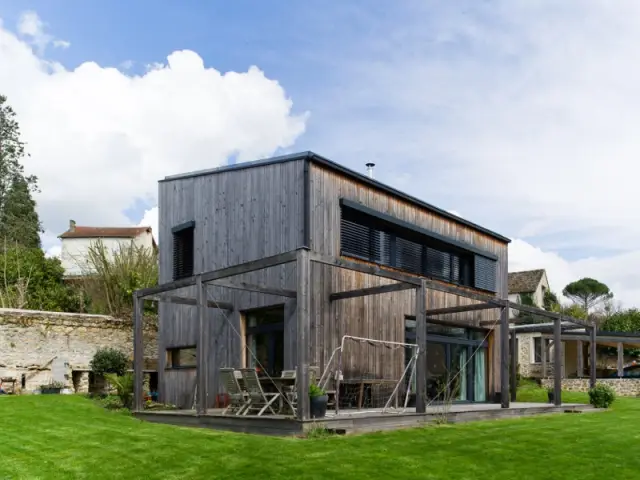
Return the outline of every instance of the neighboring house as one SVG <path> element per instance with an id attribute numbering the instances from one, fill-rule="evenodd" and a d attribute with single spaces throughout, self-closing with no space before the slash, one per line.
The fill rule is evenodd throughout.
<path id="1" fill-rule="evenodd" d="M 92 270 L 87 260 L 88 253 L 91 246 L 100 240 L 110 255 L 124 245 L 129 246 L 132 241 L 134 245 L 151 249 L 158 249 L 153 236 L 151 227 L 101 227 L 77 226 L 75 221 L 71 220 L 68 230 L 59 236 L 62 244 L 60 258 L 66 277 L 75 277 L 85 275 Z"/>
<path id="2" fill-rule="evenodd" d="M 308 152 L 169 177 L 159 182 L 160 285 L 178 281 L 184 295 L 195 297 L 194 275 L 290 252 L 308 246 L 310 258 L 323 258 L 325 262 L 347 262 L 361 267 L 382 266 L 406 279 L 404 289 L 377 295 L 360 294 L 338 300 L 331 293 L 388 285 L 388 279 L 336 267 L 336 263 L 311 262 L 310 283 L 309 336 L 304 344 L 298 343 L 296 312 L 297 269 L 294 262 L 230 278 L 227 282 L 268 286 L 294 293 L 284 296 L 248 291 L 210 286 L 209 294 L 230 307 L 207 309 L 204 323 L 199 324 L 197 308 L 161 302 L 159 313 L 159 368 L 160 400 L 190 409 L 196 398 L 196 370 L 193 360 L 202 341 L 207 375 L 205 401 L 210 408 L 223 390 L 219 372 L 220 367 L 253 367 L 259 362 L 271 376 L 279 376 L 283 370 L 295 369 L 302 354 L 322 372 L 339 368 L 329 362 L 345 334 L 385 341 L 416 343 L 416 286 L 425 277 L 462 292 L 462 296 L 426 287 L 426 309 L 467 306 L 477 302 L 463 295 L 507 298 L 507 254 L 509 239 L 312 153 Z M 417 381 L 427 383 L 427 400 L 434 400 L 435 384 L 455 375 L 463 383 L 455 399 L 470 402 L 493 401 L 500 388 L 499 310 L 489 304 L 480 310 L 433 315 L 427 321 L 426 373 Z M 400 379 L 410 357 L 404 349 L 369 347 L 367 355 L 343 354 L 340 371 L 346 381 L 364 377 Z M 210 333 L 201 336 L 199 327 Z"/>
<path id="3" fill-rule="evenodd" d="M 536 269 L 527 271 L 509 272 L 508 277 L 509 300 L 515 303 L 530 304 L 539 308 L 544 308 L 544 301 L 545 293 L 549 291 L 549 284 L 545 269 Z M 542 345 L 546 343 L 547 351 L 547 359 L 553 359 L 553 348 L 549 346 L 549 340 L 543 340 L 541 333 L 517 333 L 518 357 L 520 369 L 520 374 L 526 377 L 539 377 L 543 374 L 541 369 L 542 361 Z M 518 312 L 511 308 L 510 319 L 518 318 Z M 552 372 L 553 364 L 552 361 L 549 365 L 549 372 Z"/>
<path id="4" fill-rule="evenodd" d="M 544 301 L 545 293 L 549 291 L 549 285 L 545 269 L 536 269 L 536 270 L 513 272 L 509 272 L 508 277 L 508 286 L 509 300 L 515 303 L 525 303 L 523 296 L 531 298 L 533 305 L 540 308 L 544 308 Z"/>

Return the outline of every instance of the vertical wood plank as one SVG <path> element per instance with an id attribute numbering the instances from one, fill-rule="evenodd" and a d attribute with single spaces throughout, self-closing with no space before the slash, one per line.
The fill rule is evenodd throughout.
<path id="1" fill-rule="evenodd" d="M 561 319 L 559 318 L 554 320 L 554 404 L 559 407 L 562 403 L 561 395 L 562 381 L 562 351 L 561 328 Z"/>
<path id="2" fill-rule="evenodd" d="M 503 307 L 500 314 L 500 354 L 500 371 L 501 405 L 502 408 L 509 408 L 509 325 L 509 308 Z"/>
<path id="3" fill-rule="evenodd" d="M 590 332 L 591 336 L 590 347 L 590 388 L 594 388 L 596 384 L 596 349 L 597 335 L 595 323 Z"/>
<path id="4" fill-rule="evenodd" d="M 143 333 L 143 314 L 144 300 L 135 295 L 133 298 L 134 307 L 133 312 L 134 334 L 134 391 L 135 411 L 142 411 L 144 399 L 143 384 L 143 370 L 144 356 Z M 160 356 L 165 352 L 159 352 Z"/>
<path id="5" fill-rule="evenodd" d="M 511 335 L 511 373 L 510 377 L 511 397 L 511 401 L 514 402 L 516 401 L 517 389 L 517 378 L 518 358 L 517 337 L 515 331 Z"/>
<path id="6" fill-rule="evenodd" d="M 577 344 L 577 374 L 578 378 L 583 378 L 584 376 L 584 352 L 583 341 L 578 339 Z"/>
<path id="7" fill-rule="evenodd" d="M 624 373 L 624 355 L 623 344 L 622 342 L 618 342 L 617 347 L 617 373 L 618 377 L 623 377 Z"/>
<path id="8" fill-rule="evenodd" d="M 297 300 L 292 298 L 285 301 L 284 322 L 284 343 L 285 347 L 284 356 L 284 370 L 292 370 L 296 368 L 297 354 L 297 317 L 296 313 L 297 309 Z"/>
<path id="9" fill-rule="evenodd" d="M 426 413 L 427 389 L 427 345 L 426 296 L 427 294 L 425 281 L 421 280 L 421 285 L 415 292 L 416 340 L 419 350 L 416 368 L 416 413 Z"/>
<path id="10" fill-rule="evenodd" d="M 310 418 L 309 377 L 309 358 L 310 309 L 310 303 L 311 299 L 310 292 L 310 261 L 308 249 L 301 249 L 298 251 L 297 266 L 297 278 L 298 282 L 297 295 L 297 358 L 296 376 L 297 398 L 297 418 L 300 420 L 306 420 Z"/>
<path id="11" fill-rule="evenodd" d="M 206 335 L 206 316 L 207 312 L 206 299 L 206 285 L 202 284 L 202 279 L 199 274 L 196 279 L 196 287 L 197 309 L 199 332 L 197 344 L 196 355 L 197 370 L 196 374 L 197 380 L 197 412 L 200 414 L 206 414 L 207 408 L 207 389 L 208 343 Z"/>

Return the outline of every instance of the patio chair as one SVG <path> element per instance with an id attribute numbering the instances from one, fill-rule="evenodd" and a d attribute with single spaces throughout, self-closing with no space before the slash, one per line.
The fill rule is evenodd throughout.
<path id="1" fill-rule="evenodd" d="M 249 398 L 249 403 L 247 407 L 243 412 L 243 415 L 247 415 L 250 411 L 258 411 L 257 416 L 261 416 L 265 411 L 269 410 L 272 414 L 276 414 L 272 406 L 272 404 L 278 400 L 280 396 L 280 393 L 265 393 L 259 380 L 256 370 L 252 368 L 245 368 L 240 370 L 242 374 Z"/>
<path id="2" fill-rule="evenodd" d="M 295 409 L 297 406 L 297 388 L 295 383 L 283 386 L 284 394 L 288 403 L 294 411 L 293 413 L 295 414 Z M 296 379 L 296 370 L 283 370 L 281 374 L 281 378 L 290 379 Z"/>
<path id="3" fill-rule="evenodd" d="M 220 372 L 222 380 L 229 398 L 229 404 L 222 412 L 223 415 L 230 411 L 235 411 L 235 415 L 239 415 L 249 406 L 249 395 L 240 386 L 238 376 L 242 374 L 233 368 L 220 368 Z"/>

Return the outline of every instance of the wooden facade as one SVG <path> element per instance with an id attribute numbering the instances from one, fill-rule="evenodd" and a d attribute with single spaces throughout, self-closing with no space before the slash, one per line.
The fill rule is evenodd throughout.
<path id="1" fill-rule="evenodd" d="M 160 284 L 173 281 L 172 228 L 194 221 L 194 274 L 210 271 L 306 247 L 312 252 L 333 257 L 341 256 L 340 236 L 341 200 L 348 200 L 450 239 L 467 244 L 497 257 L 495 297 L 507 299 L 507 239 L 421 203 L 312 154 L 302 154 L 284 159 L 261 162 L 168 178 L 159 183 L 159 213 Z M 284 309 L 284 367 L 295 368 L 298 348 L 304 348 L 310 364 L 318 365 L 322 371 L 344 334 L 400 342 L 405 340 L 405 318 L 416 314 L 416 289 L 338 300 L 331 300 L 331 294 L 390 283 L 387 279 L 311 262 L 309 306 L 310 322 L 308 336 L 301 344 L 296 319 L 298 298 L 210 286 L 208 290 L 209 299 L 230 304 L 232 309 L 207 309 L 201 327 L 196 307 L 161 303 L 159 315 L 159 380 L 161 400 L 185 408 L 192 407 L 196 393 L 196 370 L 192 368 L 167 368 L 165 351 L 170 348 L 196 346 L 204 339 L 207 343 L 206 377 L 209 393 L 207 405 L 213 407 L 220 388 L 217 371 L 221 367 L 240 367 L 244 362 L 246 317 L 253 309 L 281 305 Z M 500 361 L 499 308 L 486 309 L 438 315 L 436 320 L 477 326 L 490 324 L 493 331 L 489 337 L 489 395 L 500 390 Z M 235 277 L 233 281 L 297 291 L 298 281 L 295 262 Z M 343 370 L 398 378 L 404 365 L 382 353 L 363 357 L 345 355 Z M 481 303 L 476 300 L 428 289 L 425 303 L 426 310 Z M 174 294 L 196 299 L 197 288 L 193 285 Z"/>

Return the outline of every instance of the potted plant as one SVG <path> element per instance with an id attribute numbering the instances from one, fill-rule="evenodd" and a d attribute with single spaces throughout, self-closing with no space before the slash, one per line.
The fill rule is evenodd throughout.
<path id="1" fill-rule="evenodd" d="M 548 401 L 550 403 L 554 403 L 554 395 L 555 391 L 554 387 L 547 387 L 547 391 Z"/>
<path id="2" fill-rule="evenodd" d="M 41 395 L 42 394 L 60 394 L 61 390 L 65 387 L 64 383 L 59 381 L 52 381 L 52 382 L 40 386 Z"/>
<path id="3" fill-rule="evenodd" d="M 309 388 L 310 406 L 310 414 L 311 418 L 324 418 L 326 414 L 327 405 L 328 401 L 328 396 L 324 390 L 315 384 L 310 384 Z"/>

